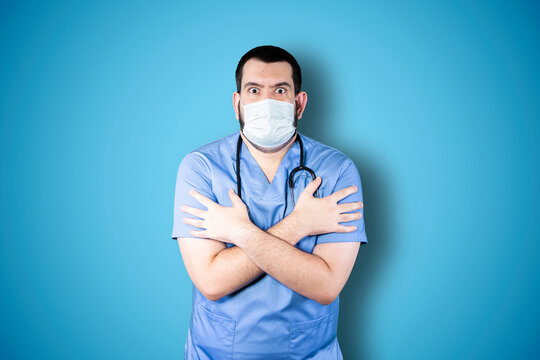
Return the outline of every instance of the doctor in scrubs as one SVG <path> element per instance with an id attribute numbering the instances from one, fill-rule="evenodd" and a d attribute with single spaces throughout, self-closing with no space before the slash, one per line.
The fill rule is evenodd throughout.
<path id="1" fill-rule="evenodd" d="M 193 284 L 193 303 L 185 350 L 185 359 L 343 359 L 337 337 L 339 295 L 351 272 L 361 243 L 367 243 L 364 226 L 361 184 L 357 167 L 344 153 L 297 132 L 296 126 L 307 104 L 307 94 L 301 90 L 301 74 L 299 65 L 293 56 L 283 49 L 272 46 L 260 46 L 249 51 L 240 59 L 236 72 L 237 91 L 233 95 L 233 105 L 241 130 L 193 150 L 182 159 L 177 172 L 172 239 L 177 239 L 182 258 Z M 294 173 L 292 192 L 289 183 L 290 172 L 302 163 L 304 167 Z"/>

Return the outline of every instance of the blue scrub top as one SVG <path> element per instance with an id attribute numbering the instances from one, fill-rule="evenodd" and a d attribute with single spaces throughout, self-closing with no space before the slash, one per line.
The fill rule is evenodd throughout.
<path id="1" fill-rule="evenodd" d="M 268 274 L 263 274 L 248 285 L 216 301 L 210 301 L 193 285 L 193 306 L 185 349 L 185 359 L 342 359 L 337 337 L 339 297 L 331 304 L 322 305 L 290 289 Z M 172 238 L 193 238 L 188 231 L 201 229 L 184 223 L 183 218 L 192 216 L 180 210 L 182 204 L 207 210 L 188 193 L 192 188 L 223 206 L 232 206 L 228 194 L 229 187 L 236 191 L 236 150 L 239 130 L 227 136 L 205 145 L 187 154 L 180 163 L 176 182 Z M 242 199 L 248 208 L 251 221 L 261 229 L 266 230 L 282 220 L 285 203 L 285 193 L 288 189 L 287 179 L 289 172 L 299 165 L 300 157 L 299 143 L 295 141 L 284 156 L 271 183 L 267 179 L 264 173 L 243 142 L 242 146 L 240 170 L 242 185 Z M 355 184 L 359 190 L 343 199 L 338 203 L 362 201 L 362 189 L 359 173 L 353 161 L 338 150 L 298 133 L 303 142 L 305 164 L 323 179 L 318 194 L 323 197 Z M 357 230 L 350 233 L 332 233 L 305 237 L 297 243 L 296 247 L 310 254 L 317 244 L 332 242 L 356 242 L 367 243 L 363 217 L 359 220 L 341 223 L 345 225 L 357 225 Z M 295 175 L 294 195 L 297 200 L 307 184 L 313 180 L 307 171 L 301 171 Z M 293 209 L 292 196 L 288 194 L 286 217 Z M 227 242 L 227 247 L 235 246 Z"/>

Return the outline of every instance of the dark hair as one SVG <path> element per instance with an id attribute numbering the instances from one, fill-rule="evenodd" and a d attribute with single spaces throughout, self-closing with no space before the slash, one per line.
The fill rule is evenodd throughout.
<path id="1" fill-rule="evenodd" d="M 295 91 L 295 95 L 299 93 L 301 89 L 301 82 L 302 82 L 300 66 L 294 57 L 290 53 L 283 49 L 275 46 L 265 45 L 253 48 L 243 55 L 238 64 L 235 73 L 237 90 L 240 94 L 244 64 L 249 60 L 253 58 L 257 59 L 266 63 L 270 63 L 284 61 L 290 63 L 292 70 L 292 77 Z"/>

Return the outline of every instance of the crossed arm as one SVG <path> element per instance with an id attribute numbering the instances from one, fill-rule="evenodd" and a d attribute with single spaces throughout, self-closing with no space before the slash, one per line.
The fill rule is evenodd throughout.
<path id="1" fill-rule="evenodd" d="M 215 301 L 248 284 L 265 272 L 293 290 L 322 304 L 329 304 L 338 296 L 350 274 L 359 248 L 359 243 L 351 242 L 320 244 L 315 247 L 311 255 L 293 246 L 304 237 L 331 232 L 349 232 L 357 230 L 354 226 L 345 226 L 338 223 L 360 219 L 362 213 L 346 213 L 363 207 L 361 202 L 337 204 L 338 201 L 356 191 L 356 187 L 351 186 L 324 198 L 316 198 L 312 195 L 322 180 L 318 178 L 307 186 L 301 195 L 292 213 L 277 224 L 265 231 L 258 228 L 249 219 L 247 208 L 240 198 L 230 189 L 229 194 L 233 207 L 223 207 L 192 189 L 191 195 L 209 209 L 203 210 L 183 205 L 182 210 L 201 219 L 184 218 L 184 222 L 205 229 L 201 231 L 191 231 L 190 234 L 201 239 L 179 238 L 178 243 L 187 271 L 197 288 L 209 299 Z M 225 242 L 234 243 L 235 247 L 227 248 Z"/>

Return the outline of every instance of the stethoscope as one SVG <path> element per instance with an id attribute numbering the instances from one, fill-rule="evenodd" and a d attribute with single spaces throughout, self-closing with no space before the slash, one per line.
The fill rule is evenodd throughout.
<path id="1" fill-rule="evenodd" d="M 304 166 L 304 153 L 303 144 L 299 134 L 297 133 L 295 141 L 298 141 L 300 148 L 300 165 L 292 170 L 291 171 L 288 176 L 288 185 L 292 200 L 294 206 L 295 206 L 294 189 L 294 177 L 296 173 L 303 170 L 308 171 L 312 178 L 312 180 L 315 180 L 316 176 L 314 171 L 308 167 Z M 237 144 L 236 161 L 237 192 L 238 195 L 241 199 L 241 187 L 240 164 L 240 156 L 243 140 L 239 133 L 239 135 Z M 284 218 L 286 213 L 287 207 L 287 190 L 285 193 L 285 207 L 284 209 L 283 216 Z M 315 197 L 319 197 L 319 193 L 318 188 L 315 193 Z"/>

